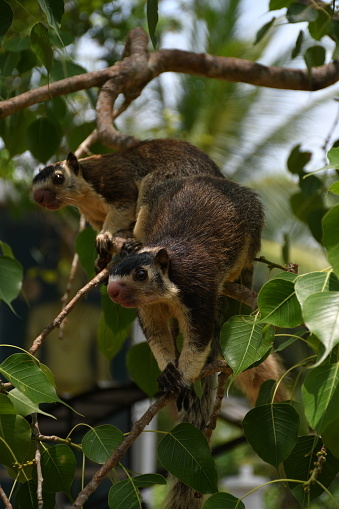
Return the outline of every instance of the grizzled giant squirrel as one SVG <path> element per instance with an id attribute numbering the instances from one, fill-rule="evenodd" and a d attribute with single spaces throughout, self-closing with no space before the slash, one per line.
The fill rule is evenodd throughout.
<path id="1" fill-rule="evenodd" d="M 154 185 L 143 194 L 134 231 L 135 244 L 131 241 L 127 242 L 125 248 L 126 255 L 111 269 L 107 291 L 113 301 L 127 307 L 137 307 L 140 324 L 161 371 L 158 381 L 163 390 L 177 393 L 177 402 L 181 422 L 190 422 L 204 431 L 210 417 L 215 381 L 213 375 L 202 378 L 202 395 L 200 399 L 194 394 L 193 385 L 205 364 L 216 359 L 219 354 L 219 337 L 221 322 L 221 303 L 224 282 L 240 280 L 250 286 L 252 275 L 254 258 L 259 249 L 264 218 L 261 204 L 254 192 L 224 178 L 205 175 L 171 179 Z M 261 365 L 238 375 L 237 381 L 252 401 L 256 400 L 262 381 L 280 376 L 279 364 L 271 354 Z M 199 509 L 202 505 L 202 499 L 195 496 L 194 490 L 175 480 L 167 502 L 167 509 Z M 183 345 L 179 355 L 175 344 L 178 328 L 183 336 Z M 286 397 L 281 387 L 278 392 L 277 400 Z"/>

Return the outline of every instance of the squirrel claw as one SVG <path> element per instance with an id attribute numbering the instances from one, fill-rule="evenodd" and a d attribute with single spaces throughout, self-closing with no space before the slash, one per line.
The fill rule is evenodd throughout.
<path id="1" fill-rule="evenodd" d="M 190 401 L 191 395 L 192 397 L 193 386 L 184 381 L 181 372 L 175 367 L 173 363 L 169 363 L 161 374 L 158 378 L 158 383 L 161 390 L 172 393 L 178 393 L 177 398 L 176 404 L 179 412 L 183 408 L 187 411 L 189 407 Z"/>

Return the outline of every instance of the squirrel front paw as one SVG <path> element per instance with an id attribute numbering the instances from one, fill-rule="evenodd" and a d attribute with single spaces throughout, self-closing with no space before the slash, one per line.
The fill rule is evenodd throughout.
<path id="1" fill-rule="evenodd" d="M 102 231 L 97 235 L 96 240 L 96 249 L 100 257 L 107 259 L 108 255 L 112 255 L 113 241 L 113 236 L 110 232 L 106 231 L 104 232 Z"/>
<path id="2" fill-rule="evenodd" d="M 174 392 L 178 393 L 176 403 L 177 407 L 179 411 L 183 408 L 186 410 L 188 410 L 191 400 L 196 397 L 192 383 L 185 381 L 181 372 L 175 367 L 173 363 L 169 363 L 161 374 L 158 378 L 158 383 L 161 390 L 168 392 Z"/>

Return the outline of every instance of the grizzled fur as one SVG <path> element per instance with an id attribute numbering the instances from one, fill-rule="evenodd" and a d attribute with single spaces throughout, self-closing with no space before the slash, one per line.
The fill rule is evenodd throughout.
<path id="1" fill-rule="evenodd" d="M 189 421 L 204 431 L 210 415 L 213 391 L 215 380 L 213 376 L 202 378 L 203 395 L 200 402 L 191 387 L 206 363 L 216 358 L 218 350 L 220 326 L 220 301 L 224 281 L 237 281 L 245 271 L 248 282 L 251 278 L 253 261 L 260 247 L 260 241 L 264 218 L 262 207 L 254 192 L 224 178 L 208 176 L 195 176 L 168 180 L 145 190 L 140 200 L 140 209 L 134 231 L 135 238 L 143 247 L 137 246 L 138 251 L 127 254 L 110 272 L 108 292 L 112 300 L 127 307 L 136 307 L 141 325 L 161 371 L 159 382 L 160 388 L 178 393 L 177 405 L 181 412 L 180 418 L 182 422 Z M 194 490 L 176 481 L 169 495 L 168 509 L 199 509 L 202 505 L 202 499 L 194 497 Z M 172 333 L 173 329 L 169 325 L 171 320 L 176 322 L 183 336 L 183 346 L 179 356 Z M 132 252 L 132 243 L 128 246 Z"/>
<path id="2" fill-rule="evenodd" d="M 71 152 L 66 160 L 49 165 L 38 173 L 33 180 L 33 198 L 41 206 L 54 211 L 67 205 L 75 205 L 98 233 L 96 246 L 99 253 L 106 262 L 110 261 L 112 238 L 119 231 L 121 236 L 128 236 L 133 228 L 138 212 L 137 201 L 145 191 L 160 181 L 176 177 L 204 174 L 223 176 L 215 163 L 203 152 L 186 142 L 167 139 L 142 141 L 121 152 L 92 156 L 79 160 Z"/>

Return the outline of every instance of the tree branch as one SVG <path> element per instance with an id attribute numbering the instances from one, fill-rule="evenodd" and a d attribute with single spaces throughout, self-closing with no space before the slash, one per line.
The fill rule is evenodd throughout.
<path id="1" fill-rule="evenodd" d="M 151 405 L 145 413 L 134 425 L 131 431 L 117 448 L 110 458 L 96 473 L 91 480 L 79 494 L 71 507 L 74 509 L 80 509 L 88 499 L 90 495 L 94 492 L 105 477 L 109 473 L 111 469 L 115 467 L 125 453 L 142 432 L 146 426 L 150 423 L 154 416 L 175 397 L 175 393 L 166 393 L 158 399 L 155 403 Z"/>
<path id="2" fill-rule="evenodd" d="M 8 498 L 6 494 L 0 484 L 0 498 L 3 502 L 6 509 L 13 509 L 13 507 Z"/>
<path id="3" fill-rule="evenodd" d="M 218 386 L 214 406 L 208 423 L 205 430 L 205 435 L 208 442 L 210 441 L 212 434 L 216 427 L 217 421 L 218 416 L 220 415 L 220 411 L 225 391 L 227 381 L 230 375 L 224 372 L 220 372 L 218 379 Z"/>
<path id="4" fill-rule="evenodd" d="M 248 306 L 252 309 L 256 309 L 257 305 L 257 292 L 241 284 L 227 281 L 223 285 L 223 290 L 222 294 L 237 300 L 242 303 Z"/>
<path id="5" fill-rule="evenodd" d="M 24 93 L 18 96 L 0 102 L 0 118 L 6 117 L 16 112 L 33 105 L 59 96 L 94 87 L 102 87 L 107 81 L 112 80 L 102 92 L 104 97 L 100 99 L 99 106 L 103 110 L 114 103 L 115 99 L 119 93 L 124 93 L 128 103 L 134 98 L 138 96 L 146 84 L 154 78 L 164 72 L 176 72 L 188 74 L 234 82 L 241 82 L 264 87 L 282 89 L 315 91 L 328 87 L 339 80 L 339 60 L 312 69 L 311 73 L 305 70 L 268 66 L 242 59 L 215 56 L 207 54 L 197 54 L 193 52 L 172 49 L 160 50 L 148 56 L 146 41 L 147 35 L 139 28 L 131 31 L 127 40 L 125 52 L 126 57 L 115 65 L 102 70 L 75 76 L 52 83 Z M 103 124 L 99 132 L 103 132 Z M 103 119 L 104 124 L 109 121 Z"/>
<path id="6" fill-rule="evenodd" d="M 151 405 L 145 413 L 134 425 L 131 431 L 117 448 L 106 463 L 98 470 L 91 480 L 79 494 L 71 507 L 74 509 L 81 509 L 91 494 L 95 491 L 106 476 L 117 464 L 134 442 L 140 435 L 156 414 L 171 401 L 176 397 L 176 393 L 164 393 L 156 402 Z M 225 378 L 221 377 L 219 385 L 218 394 L 219 398 L 228 377 L 233 372 L 225 361 L 219 361 L 207 365 L 200 374 L 199 379 L 219 371 L 226 373 Z M 214 408 L 215 414 L 215 420 L 220 407 L 222 401 L 217 401 Z"/>
<path id="7" fill-rule="evenodd" d="M 32 415 L 32 422 L 31 427 L 33 436 L 36 442 L 36 448 L 35 457 L 37 472 L 37 493 L 38 509 L 43 509 L 44 504 L 43 499 L 42 491 L 43 483 L 43 478 L 41 464 L 41 458 L 40 443 L 38 439 L 40 432 L 38 424 L 37 412 Z"/>

